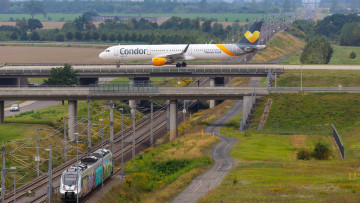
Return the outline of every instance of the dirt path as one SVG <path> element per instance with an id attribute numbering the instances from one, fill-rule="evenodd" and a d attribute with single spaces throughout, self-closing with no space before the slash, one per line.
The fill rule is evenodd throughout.
<path id="1" fill-rule="evenodd" d="M 215 135 L 220 137 L 221 139 L 220 143 L 217 144 L 212 151 L 211 154 L 215 161 L 215 165 L 210 169 L 201 175 L 195 178 L 187 188 L 182 192 L 172 201 L 173 203 L 188 202 L 195 202 L 201 197 L 209 191 L 219 185 L 229 171 L 233 168 L 235 163 L 233 159 L 228 155 L 233 146 L 236 142 L 236 139 L 234 138 L 223 136 L 220 132 L 220 128 L 226 124 L 229 120 L 241 112 L 242 108 L 242 100 L 236 101 L 234 105 L 221 117 L 215 121 L 212 125 L 206 127 L 205 132 L 212 133 L 212 129 L 214 128 Z"/>

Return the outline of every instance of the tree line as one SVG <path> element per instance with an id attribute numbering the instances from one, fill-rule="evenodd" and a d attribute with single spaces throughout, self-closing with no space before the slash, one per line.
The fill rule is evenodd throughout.
<path id="1" fill-rule="evenodd" d="M 97 27 L 91 21 L 91 17 L 98 14 L 92 12 L 87 12 L 77 18 L 73 21 L 66 22 L 61 29 L 41 29 L 42 25 L 39 20 L 31 18 L 27 20 L 26 19 L 16 20 L 16 26 L 0 26 L 0 40 L 20 40 L 43 41 L 82 41 L 123 42 L 156 44 L 165 43 L 204 43 L 211 40 L 218 41 L 223 41 L 228 35 L 243 32 L 243 27 L 236 23 L 225 27 L 219 23 L 212 24 L 212 20 L 207 19 L 202 22 L 199 18 L 193 19 L 176 17 L 172 17 L 160 25 L 143 19 L 138 20 L 132 19 L 125 22 L 120 22 L 108 19 Z"/>
<path id="2" fill-rule="evenodd" d="M 26 2 L 22 2 L 18 1 L 14 2 L 7 0 L 0 0 L 0 13 L 29 13 L 28 8 L 34 9 L 32 8 L 40 9 L 42 14 L 47 13 L 83 13 L 89 11 L 95 11 L 101 13 L 149 13 L 150 10 L 153 13 L 225 13 L 223 12 L 232 13 L 277 13 L 282 12 L 285 8 L 285 12 L 294 11 L 296 7 L 301 5 L 301 0 L 265 0 L 261 3 L 257 3 L 257 1 L 247 2 L 243 0 L 235 0 L 231 3 L 213 1 L 209 2 L 202 0 L 198 2 L 182 2 L 166 0 L 144 0 L 143 2 L 123 1 L 122 2 L 118 1 L 37 1 L 33 0 Z"/>
<path id="3" fill-rule="evenodd" d="M 336 42 L 338 44 L 342 46 L 360 46 L 360 17 L 356 14 L 335 14 L 326 17 L 322 20 L 315 22 L 311 20 L 297 20 L 286 30 L 289 32 L 298 37 L 303 38 L 307 41 L 306 45 L 301 56 L 300 61 L 305 64 L 326 64 L 330 61 L 333 51 L 331 46 L 330 41 Z"/>

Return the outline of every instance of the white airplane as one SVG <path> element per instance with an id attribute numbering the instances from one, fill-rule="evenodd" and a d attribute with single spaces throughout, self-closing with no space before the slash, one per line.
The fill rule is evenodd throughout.
<path id="1" fill-rule="evenodd" d="M 262 25 L 262 21 L 257 21 L 252 26 L 249 31 L 247 31 L 237 44 L 185 44 L 173 45 L 169 44 L 163 45 L 123 45 L 111 46 L 101 53 L 99 54 L 99 58 L 107 60 L 116 60 L 117 64 L 117 67 L 120 67 L 120 62 L 139 61 L 152 61 L 153 66 L 159 66 L 176 63 L 176 67 L 186 67 L 186 61 L 197 60 L 220 60 L 238 56 L 251 53 L 257 50 L 265 49 L 265 45 L 257 45 L 260 34 L 260 30 Z"/>

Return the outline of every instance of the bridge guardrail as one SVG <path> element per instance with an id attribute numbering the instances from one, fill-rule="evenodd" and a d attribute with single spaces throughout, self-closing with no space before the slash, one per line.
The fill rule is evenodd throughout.
<path id="1" fill-rule="evenodd" d="M 211 68 L 213 69 L 205 68 L 175 68 L 171 67 L 167 68 L 160 68 L 156 67 L 151 69 L 139 68 L 95 68 L 74 68 L 79 73 L 89 73 L 93 72 L 100 73 L 163 73 L 170 72 L 168 73 L 181 72 L 204 73 L 208 72 L 219 73 L 242 73 L 246 74 L 259 73 L 266 73 L 270 70 L 273 72 L 284 72 L 284 68 Z M 0 74 L 9 73 L 50 73 L 50 69 L 27 69 L 0 69 Z"/>
<path id="2" fill-rule="evenodd" d="M 125 93 L 157 93 L 159 92 L 158 85 L 154 84 L 144 83 L 137 83 L 133 84 L 123 83 L 104 83 L 106 84 L 101 84 L 93 85 L 89 86 L 89 94 L 104 94 Z"/>
<path id="3" fill-rule="evenodd" d="M 360 87 L 345 87 L 339 86 L 341 87 L 268 87 L 268 91 L 275 93 L 278 92 L 302 92 L 300 91 L 309 92 L 360 92 Z"/>

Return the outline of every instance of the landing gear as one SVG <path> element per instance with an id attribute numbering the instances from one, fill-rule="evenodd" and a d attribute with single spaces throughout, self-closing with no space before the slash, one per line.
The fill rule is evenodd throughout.
<path id="1" fill-rule="evenodd" d="M 188 65 L 184 62 L 182 63 L 178 63 L 177 62 L 176 67 L 186 67 Z"/>
<path id="2" fill-rule="evenodd" d="M 116 61 L 116 68 L 120 68 L 120 61 Z"/>

